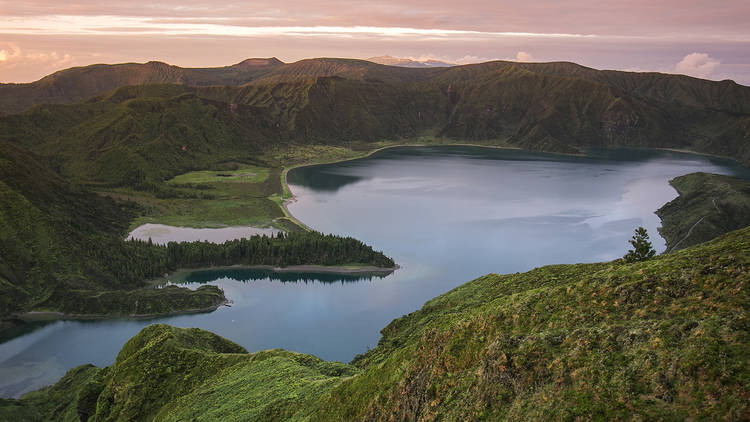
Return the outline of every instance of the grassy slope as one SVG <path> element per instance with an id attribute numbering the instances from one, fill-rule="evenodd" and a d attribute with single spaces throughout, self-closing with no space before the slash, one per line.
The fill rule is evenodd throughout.
<path id="1" fill-rule="evenodd" d="M 189 331 L 152 325 L 126 344 L 114 365 L 97 374 L 87 367 L 74 369 L 57 385 L 25 396 L 22 400 L 0 402 L 0 415 L 16 415 L 35 411 L 54 421 L 52 408 L 61 413 L 75 407 L 89 413 L 96 401 L 96 420 L 161 420 L 211 419 L 246 420 L 550 420 L 571 419 L 628 420 L 743 419 L 749 417 L 750 331 L 745 311 L 750 305 L 747 284 L 750 280 L 750 229 L 742 229 L 701 245 L 636 264 L 610 263 L 546 266 L 522 274 L 486 275 L 427 302 L 421 310 L 393 321 L 382 331 L 383 337 L 376 348 L 354 359 L 353 367 L 282 351 L 260 352 L 252 355 L 214 353 L 231 351 L 205 345 L 227 343 L 198 330 Z M 83 388 L 86 378 L 98 376 L 92 387 Z M 69 403 L 76 396 L 83 397 L 83 404 Z M 65 386 L 80 373 L 82 381 Z"/>
<path id="2" fill-rule="evenodd" d="M 750 182 L 733 177 L 703 173 L 693 173 L 672 179 L 670 183 L 679 193 L 679 197 L 661 207 L 657 212 L 663 223 L 660 233 L 666 239 L 668 251 L 682 249 L 712 239 L 722 234 L 750 225 Z"/>
<path id="3" fill-rule="evenodd" d="M 683 420 L 687 417 L 736 420 L 748 417 L 750 334 L 745 310 L 750 306 L 747 284 L 750 267 L 750 229 L 743 229 L 687 250 L 664 255 L 645 263 L 625 264 L 620 262 L 542 267 L 523 274 L 487 275 L 428 302 L 421 310 L 392 322 L 384 331 L 379 346 L 354 361 L 363 372 L 334 390 L 320 402 L 315 419 L 324 420 L 440 420 L 608 419 Z"/>
<path id="4" fill-rule="evenodd" d="M 84 414 L 93 421 L 170 421 L 185 420 L 206 421 L 219 420 L 230 421 L 300 419 L 309 413 L 315 400 L 323 394 L 357 372 L 357 368 L 339 363 L 322 361 L 312 356 L 279 350 L 271 350 L 248 354 L 240 346 L 206 331 L 195 329 L 182 329 L 161 325 L 151 325 L 127 342 L 112 366 L 102 369 L 85 366 L 74 368 L 57 385 L 25 395 L 23 400 L 0 400 L 0 420 L 38 420 L 79 421 Z"/>
<path id="5" fill-rule="evenodd" d="M 5 316 L 13 312 L 33 309 L 65 312 L 122 314 L 168 312 L 180 309 L 196 309 L 209 308 L 223 301 L 223 294 L 216 288 L 192 292 L 184 288 L 170 291 L 146 289 L 145 279 L 121 278 L 111 266 L 121 258 L 118 253 L 127 254 L 127 248 L 122 248 L 120 239 L 130 219 L 135 217 L 137 210 L 131 204 L 119 203 L 73 186 L 60 178 L 45 165 L 44 159 L 12 144 L 0 142 L 0 292 L 0 315 Z M 132 303 L 140 303 L 140 310 L 133 310 Z"/>
<path id="6" fill-rule="evenodd" d="M 275 137 L 265 126 L 263 113 L 247 106 L 230 111 L 230 106 L 199 99 L 186 88 L 178 86 L 124 87 L 99 100 L 68 106 L 38 106 L 20 115 L 3 118 L 4 138 L 36 150 L 46 156 L 54 157 L 54 162 L 66 178 L 108 186 L 135 186 L 151 181 L 163 181 L 187 171 L 209 169 L 212 165 L 228 161 L 238 161 L 251 164 L 261 148 Z"/>
<path id="7" fill-rule="evenodd" d="M 230 163 L 222 165 L 225 170 L 188 172 L 180 175 L 164 183 L 153 184 L 154 190 L 139 190 L 127 187 L 100 189 L 100 193 L 124 200 L 133 201 L 141 206 L 143 213 L 130 224 L 131 229 L 145 223 L 158 223 L 178 226 L 201 227 L 220 227 L 228 225 L 250 225 L 260 227 L 272 225 L 290 231 L 300 231 L 299 226 L 287 223 L 282 210 L 270 197 L 281 193 L 280 172 L 279 168 L 249 167 L 245 164 Z M 252 174 L 256 176 L 221 177 L 216 174 L 227 176 L 235 173 L 239 175 Z M 240 169 L 227 170 L 236 167 Z"/>

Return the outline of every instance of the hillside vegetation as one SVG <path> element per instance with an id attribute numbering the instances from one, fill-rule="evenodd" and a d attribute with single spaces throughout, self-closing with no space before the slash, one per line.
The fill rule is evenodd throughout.
<path id="1" fill-rule="evenodd" d="M 290 149 L 296 145 L 323 144 L 367 149 L 375 141 L 437 140 L 444 139 L 499 144 L 555 152 L 578 152 L 590 146 L 616 146 L 685 148 L 734 158 L 747 165 L 750 161 L 750 89 L 730 81 L 715 82 L 676 75 L 595 70 L 570 63 L 518 63 L 501 61 L 444 68 L 412 69 L 347 59 L 311 59 L 289 64 L 254 65 L 242 84 L 218 77 L 204 84 L 178 77 L 144 77 L 89 94 L 97 97 L 74 105 L 40 105 L 15 116 L 0 119 L 2 138 L 41 148 L 46 154 L 56 156 L 63 171 L 85 180 L 116 184 L 136 184 L 144 178 L 165 179 L 189 170 L 203 170 L 230 157 L 261 160 L 270 166 L 286 164 L 273 162 L 274 151 Z M 161 64 L 96 66 L 87 80 L 101 78 L 122 66 L 140 66 L 135 74 L 162 75 L 161 67 L 180 75 L 189 70 Z M 51 75 L 80 81 L 81 67 Z M 208 75 L 228 72 L 231 67 L 201 70 Z M 14 94 L 2 97 L 20 101 L 26 95 Z M 165 158 L 157 166 L 154 157 Z"/>
<path id="2" fill-rule="evenodd" d="M 707 241 L 725 233 L 750 225 L 750 181 L 728 176 L 704 173 L 692 173 L 672 179 L 669 183 L 678 191 L 679 196 L 656 211 L 662 221 L 660 232 L 667 242 L 667 251 L 678 250 Z"/>
<path id="3" fill-rule="evenodd" d="M 383 331 L 378 346 L 346 365 L 279 350 L 248 354 L 233 344 L 201 330 L 183 330 L 160 325 L 148 327 L 127 343 L 112 366 L 101 369 L 86 366 L 73 369 L 54 386 L 0 404 L 0 415 L 8 419 L 85 420 L 97 421 L 138 420 L 312 420 L 316 421 L 471 420 L 741 420 L 750 417 L 749 365 L 750 335 L 746 311 L 750 306 L 750 227 L 697 246 L 630 265 L 619 260 L 607 263 L 545 266 L 525 273 L 483 276 L 427 302 L 422 309 L 393 321 Z"/>
<path id="4" fill-rule="evenodd" d="M 101 369 L 88 365 L 73 369 L 53 387 L 30 393 L 21 401 L 0 399 L 0 420 L 101 421 L 204 420 L 241 421 L 256 420 L 300 420 L 309 414 L 315 401 L 322 394 L 357 372 L 357 368 L 339 363 L 322 361 L 312 356 L 279 350 L 272 350 L 249 354 L 241 347 L 212 333 L 197 329 L 181 329 L 163 325 L 151 325 L 126 343 L 111 367 Z"/>
<path id="5" fill-rule="evenodd" d="M 357 263 L 385 267 L 394 267 L 391 259 L 354 239 L 323 235 L 315 232 L 293 233 L 272 238 L 257 237 L 230 242 L 220 245 L 197 242 L 161 246 L 141 241 L 123 241 L 127 227 L 140 211 L 136 205 L 101 196 L 66 181 L 51 169 L 47 159 L 9 142 L 0 141 L 0 318 L 28 311 L 46 311 L 90 315 L 148 315 L 213 309 L 226 299 L 216 286 L 209 286 L 193 291 L 183 288 L 155 289 L 146 281 L 179 268 L 234 264 L 282 266 L 304 264 L 336 265 Z"/>
<path id="6" fill-rule="evenodd" d="M 290 231 L 303 229 L 279 205 L 289 194 L 282 181 L 285 170 L 295 165 L 357 157 L 386 145 L 468 143 L 505 146 L 576 154 L 590 147 L 662 147 L 690 149 L 733 158 L 750 166 L 750 88 L 729 81 L 715 82 L 675 75 L 594 70 L 570 63 L 518 63 L 501 61 L 445 68 L 410 69 L 347 59 L 313 59 L 287 64 L 269 59 L 252 59 L 237 65 L 212 69 L 184 69 L 160 63 L 91 66 L 62 71 L 34 83 L 16 86 L 19 91 L 1 97 L 8 102 L 34 97 L 21 92 L 45 86 L 61 96 L 77 86 L 87 87 L 85 100 L 71 104 L 39 104 L 52 101 L 47 97 L 19 114 L 0 117 L 0 142 L 34 151 L 58 176 L 110 197 L 138 204 L 137 219 L 130 220 L 133 225 L 147 222 L 202 227 L 229 225 L 273 226 Z M 268 176 L 262 180 L 245 180 L 241 186 L 224 181 L 176 182 L 197 171 L 226 171 L 251 167 Z"/>

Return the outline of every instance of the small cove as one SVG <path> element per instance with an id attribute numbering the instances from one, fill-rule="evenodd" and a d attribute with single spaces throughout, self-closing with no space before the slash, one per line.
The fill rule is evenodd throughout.
<path id="1" fill-rule="evenodd" d="M 657 232 L 659 218 L 652 212 L 677 195 L 666 181 L 687 172 L 704 171 L 749 177 L 748 170 L 726 160 L 668 151 L 599 150 L 582 157 L 469 147 L 406 147 L 383 150 L 365 159 L 294 169 L 287 178 L 296 199 L 287 206 L 296 218 L 318 231 L 356 237 L 393 257 L 402 268 L 387 276 L 308 273 L 282 273 L 258 269 L 223 269 L 194 271 L 179 281 L 193 288 L 207 282 L 222 287 L 233 304 L 211 313 L 173 316 L 146 320 L 62 321 L 40 324 L 26 334 L 2 341 L 0 351 L 0 396 L 13 396 L 56 381 L 69 368 L 86 362 L 101 366 L 111 364 L 123 343 L 146 325 L 156 322 L 208 329 L 241 344 L 251 352 L 278 347 L 319 356 L 325 359 L 347 361 L 377 344 L 380 330 L 393 319 L 417 309 L 427 300 L 488 272 L 503 273 L 524 271 L 540 265 L 608 260 L 624 255 L 634 228 L 641 225 L 647 228 L 658 251 L 665 247 Z M 200 238 L 171 238 L 151 231 L 152 241 L 159 243 L 169 240 L 204 240 Z"/>

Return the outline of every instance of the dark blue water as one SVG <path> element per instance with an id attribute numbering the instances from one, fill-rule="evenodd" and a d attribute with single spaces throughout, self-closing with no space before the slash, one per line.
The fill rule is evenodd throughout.
<path id="1" fill-rule="evenodd" d="M 749 176 L 747 170 L 724 160 L 670 152 L 638 151 L 593 151 L 587 158 L 470 147 L 390 148 L 365 159 L 292 170 L 288 179 L 296 200 L 288 209 L 304 223 L 322 232 L 354 236 L 393 257 L 402 268 L 387 277 L 347 277 L 328 274 L 279 274 L 258 270 L 203 271 L 187 276 L 193 287 L 207 282 L 221 286 L 234 304 L 208 314 L 186 315 L 147 320 L 57 321 L 0 344 L 0 396 L 16 395 L 56 381 L 68 368 L 88 362 L 100 366 L 111 364 L 124 342 L 152 322 L 209 329 L 242 345 L 250 351 L 273 348 L 284 348 L 344 362 L 378 344 L 379 330 L 395 318 L 420 308 L 424 302 L 465 282 L 490 272 L 501 273 L 524 271 L 540 265 L 608 260 L 622 256 L 628 248 L 628 240 L 637 226 L 646 226 L 658 250 L 664 250 L 664 242 L 658 235 L 659 221 L 653 211 L 677 195 L 666 181 L 679 175 L 699 171 Z"/>

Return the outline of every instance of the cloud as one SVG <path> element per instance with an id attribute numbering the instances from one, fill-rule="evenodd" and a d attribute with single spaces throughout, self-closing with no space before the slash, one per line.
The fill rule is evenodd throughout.
<path id="1" fill-rule="evenodd" d="M 0 47 L 0 81 L 10 80 L 19 81 L 31 81 L 57 70 L 72 66 L 75 61 L 69 54 L 59 54 L 55 51 L 49 52 L 28 52 L 24 51 L 17 45 L 13 43 L 8 43 Z"/>
<path id="2" fill-rule="evenodd" d="M 8 50 L 4 49 L 0 49 L 0 65 L 8 64 L 16 60 L 21 54 L 20 48 L 14 44 L 10 44 L 6 47 Z"/>
<path id="3" fill-rule="evenodd" d="M 467 64 L 482 63 L 492 61 L 501 60 L 498 58 L 493 58 L 485 57 L 470 55 L 466 55 L 452 61 L 455 63 L 461 65 Z"/>
<path id="4" fill-rule="evenodd" d="M 501 60 L 503 59 L 471 55 L 465 55 L 461 57 L 444 55 L 437 55 L 429 53 L 418 56 L 405 56 L 404 58 L 420 62 L 433 61 L 438 61 L 450 64 L 463 65 L 468 64 L 483 63 L 491 61 Z"/>
<path id="5" fill-rule="evenodd" d="M 533 60 L 533 59 L 532 55 L 524 51 L 519 51 L 516 55 L 516 61 L 521 62 L 529 62 Z"/>
<path id="6" fill-rule="evenodd" d="M 342 8 L 340 2 L 328 0 L 256 0 L 252 2 L 196 0 L 164 0 L 157 2 L 150 0 L 133 0 L 126 2 L 114 0 L 64 0 L 0 1 L 3 17 L 3 33 L 10 29 L 44 30 L 51 18 L 59 21 L 69 17 L 76 17 L 71 29 L 87 28 L 91 23 L 116 28 L 122 26 L 106 22 L 124 18 L 136 18 L 146 23 L 199 24 L 249 26 L 272 23 L 278 26 L 341 26 L 355 22 L 359 25 L 375 27 L 438 28 L 487 32 L 495 31 L 500 21 L 504 31 L 515 33 L 598 34 L 602 36 L 660 36 L 677 39 L 704 40 L 706 36 L 727 40 L 740 39 L 747 40 L 747 0 L 721 0 L 721 8 L 710 2 L 687 2 L 678 0 L 605 2 L 598 0 L 530 0 L 523 2 L 505 2 L 498 8 L 497 1 L 483 0 L 468 3 L 449 0 L 382 0 L 378 2 L 352 1 Z"/>
<path id="7" fill-rule="evenodd" d="M 712 58 L 706 53 L 692 53 L 687 55 L 678 63 L 674 66 L 674 73 L 677 73 L 702 78 L 706 78 L 719 66 L 720 62 L 719 60 Z"/>
<path id="8" fill-rule="evenodd" d="M 30 62 L 39 65 L 46 65 L 52 67 L 58 67 L 68 65 L 73 62 L 73 58 L 67 54 L 61 55 L 56 52 L 44 53 L 28 53 L 23 51 L 15 44 L 9 43 L 6 47 L 0 50 L 0 66 L 4 67 L 22 65 Z"/>
<path id="9" fill-rule="evenodd" d="M 438 61 L 445 62 L 451 64 L 456 64 L 451 60 L 443 56 L 440 56 L 429 53 L 425 54 L 418 56 L 408 56 L 404 58 L 420 62 L 433 61 Z"/>
<path id="10" fill-rule="evenodd" d="M 292 37 L 315 36 L 325 36 L 332 37 L 347 36 L 365 38 L 379 36 L 406 39 L 459 39 L 476 41 L 495 39 L 564 39 L 597 38 L 597 34 L 517 31 L 494 31 L 453 28 L 449 26 L 432 25 L 428 26 L 387 23 L 377 25 L 348 25 L 348 21 L 343 20 L 328 24 L 295 23 L 286 25 L 266 25 L 262 23 L 282 21 L 256 18 L 250 20 L 218 18 L 208 19 L 171 19 L 128 16 L 46 15 L 42 16 L 14 17 L 3 23 L 2 33 L 14 35 L 37 35 L 48 36 L 81 35 L 93 36 L 104 35 L 121 35 L 182 36 L 188 35 L 254 37 L 269 37 L 288 36 Z"/>

